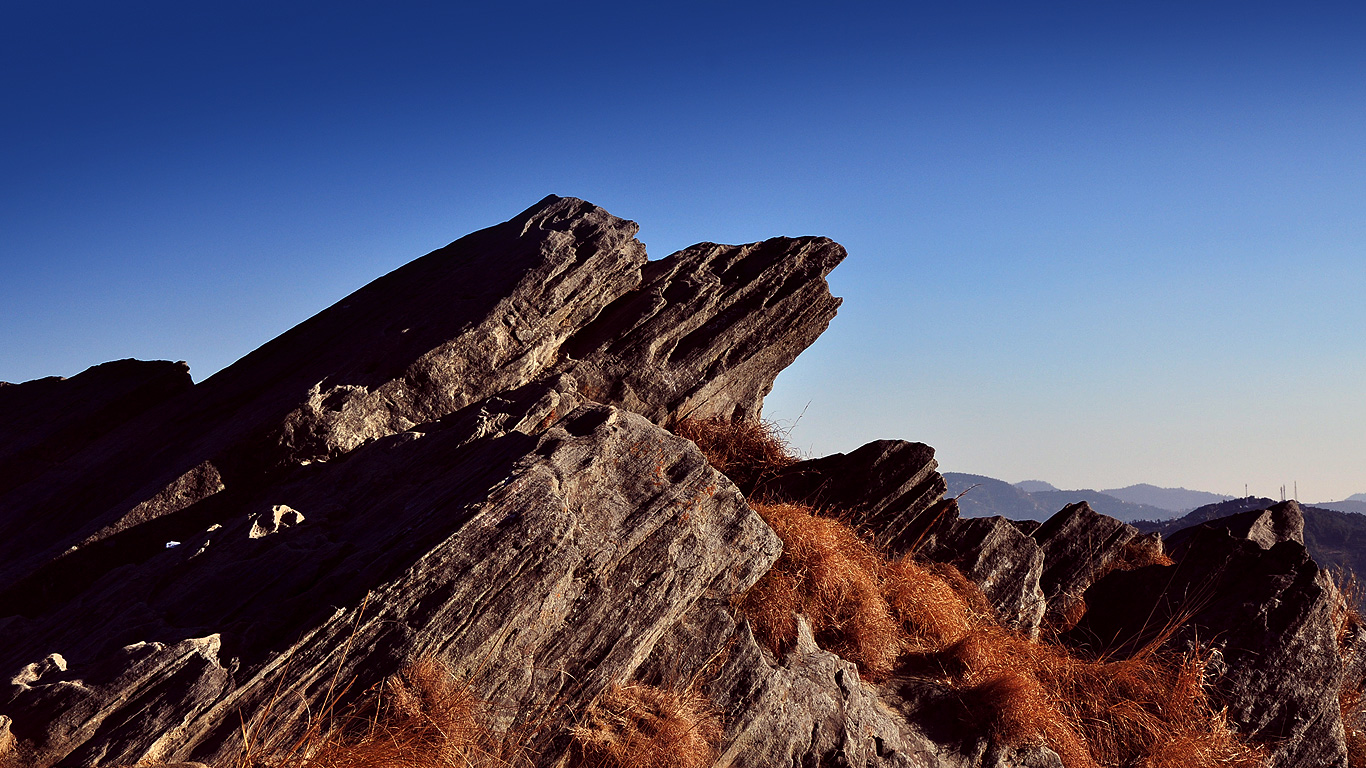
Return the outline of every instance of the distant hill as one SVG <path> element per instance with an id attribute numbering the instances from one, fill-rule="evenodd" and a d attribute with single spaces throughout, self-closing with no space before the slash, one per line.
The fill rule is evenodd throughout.
<path id="1" fill-rule="evenodd" d="M 1059 490 L 1035 492 L 1028 494 L 1045 507 L 1057 511 L 1072 503 L 1085 501 L 1097 512 L 1128 522 L 1138 520 L 1163 520 L 1173 517 L 1177 514 L 1170 510 L 1143 504 L 1131 503 L 1092 489 L 1063 491 Z"/>
<path id="2" fill-rule="evenodd" d="M 1348 497 L 1345 501 L 1359 501 L 1366 502 L 1366 493 L 1358 493 Z"/>
<path id="3" fill-rule="evenodd" d="M 1165 488 L 1143 483 L 1117 489 L 1107 489 L 1100 492 L 1125 502 L 1149 506 L 1180 513 L 1184 513 L 1206 505 L 1219 503 L 1235 498 L 1231 496 L 1181 488 Z"/>
<path id="4" fill-rule="evenodd" d="M 1268 498 L 1251 496 L 1202 506 L 1180 517 L 1163 521 L 1138 521 L 1135 526 L 1146 532 L 1159 532 L 1166 536 L 1179 530 L 1205 522 L 1247 511 L 1266 509 L 1278 502 Z"/>
<path id="5" fill-rule="evenodd" d="M 1014 487 L 1026 493 L 1053 491 L 1061 490 L 1051 484 L 1044 481 L 1036 480 L 1026 480 L 1013 484 Z"/>
<path id="6" fill-rule="evenodd" d="M 1349 498 L 1348 500 L 1333 502 L 1318 503 L 1313 505 L 1318 508 L 1333 510 L 1339 512 L 1361 514 L 1366 515 L 1366 501 Z"/>
<path id="7" fill-rule="evenodd" d="M 1045 520 L 1068 504 L 1078 501 L 1087 501 L 1095 511 L 1126 521 L 1142 519 L 1163 520 L 1174 516 L 1173 511 L 1153 506 L 1130 503 L 1094 490 L 1064 491 L 1042 481 L 1034 480 L 1013 484 L 981 475 L 948 472 L 943 474 L 948 484 L 948 496 L 953 497 L 967 491 L 959 500 L 960 514 L 964 517 L 983 517 L 999 515 L 1011 519 Z M 1045 489 L 1032 492 L 1025 491 L 1030 487 Z"/>
<path id="8" fill-rule="evenodd" d="M 1322 567 L 1345 567 L 1356 573 L 1366 575 L 1366 515 L 1314 506 L 1301 505 L 1305 519 L 1305 544 L 1311 555 Z M 1245 511 L 1265 509 L 1277 503 L 1270 498 L 1248 497 L 1200 507 L 1182 518 L 1159 523 L 1142 522 L 1137 526 L 1146 532 L 1159 531 L 1165 536 L 1187 527 L 1211 520 Z M 1349 501 L 1334 504 L 1358 503 Z"/>
<path id="9" fill-rule="evenodd" d="M 1029 494 L 1006 482 L 985 476 L 961 473 L 945 472 L 943 476 L 948 484 L 947 497 L 958 497 L 960 515 L 964 517 L 978 517 L 1001 516 L 1011 519 L 1045 520 L 1058 510 L 1046 508 Z"/>

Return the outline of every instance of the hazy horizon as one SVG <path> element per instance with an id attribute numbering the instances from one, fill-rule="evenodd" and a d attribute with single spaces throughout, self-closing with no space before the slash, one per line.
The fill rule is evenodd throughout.
<path id="1" fill-rule="evenodd" d="M 1345 5 L 1286 10 L 1255 3 L 1018 6 L 858 5 L 835 12 L 800 4 L 704 3 L 658 10 L 631 5 L 520 4 L 517 8 L 250 2 L 209 9 L 157 1 L 119 7 L 79 2 L 0 9 L 1 88 L 9 119 L 0 124 L 0 381 L 71 375 L 112 358 L 186 359 L 197 382 L 381 274 L 470 232 L 505 220 L 549 193 L 582 197 L 637 223 L 652 259 L 698 241 L 748 242 L 778 235 L 826 234 L 848 247 L 850 258 L 831 275 L 832 292 L 846 299 L 829 331 L 780 378 L 765 410 L 810 455 L 849 450 L 877 437 L 934 445 L 942 470 L 1098 489 L 1142 484 L 1274 497 L 1298 481 L 1300 499 L 1340 500 L 1366 490 L 1366 181 L 1366 9 Z"/>

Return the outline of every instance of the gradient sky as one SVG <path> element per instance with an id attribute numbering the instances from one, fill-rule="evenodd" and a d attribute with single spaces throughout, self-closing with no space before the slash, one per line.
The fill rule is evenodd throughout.
<path id="1" fill-rule="evenodd" d="M 507 219 L 548 193 L 583 197 L 636 222 L 654 258 L 700 240 L 747 242 L 777 235 L 828 234 L 851 252 L 830 281 L 845 303 L 829 332 L 780 378 L 766 410 L 806 453 L 824 454 L 887 436 L 935 445 L 943 469 L 1096 489 L 1140 482 L 1266 496 L 1298 481 L 1300 499 L 1323 502 L 1366 490 L 1366 12 L 1360 5 L 1158 2 L 870 4 L 741 3 L 503 4 L 296 2 L 0 2 L 0 381 L 74 374 L 97 362 L 124 357 L 188 360 L 198 381 L 380 274 L 473 230 Z"/>

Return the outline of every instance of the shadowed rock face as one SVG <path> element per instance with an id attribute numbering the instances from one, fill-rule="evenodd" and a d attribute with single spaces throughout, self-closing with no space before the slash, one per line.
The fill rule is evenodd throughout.
<path id="1" fill-rule="evenodd" d="M 1032 537 L 1043 551 L 1044 563 L 1040 584 L 1048 603 L 1045 619 L 1057 625 L 1065 624 L 1068 612 L 1078 606 L 1086 589 L 1098 578 L 1108 571 L 1111 565 L 1123 555 L 1125 544 L 1140 534 L 1136 528 L 1109 517 L 1094 512 L 1086 502 L 1079 502 L 1065 507 L 1032 532 Z"/>
<path id="2" fill-rule="evenodd" d="M 184 363 L 120 360 L 95 366 L 69 379 L 54 377 L 0 387 L 0 494 L 8 493 L 75 455 L 128 421 L 193 388 L 187 367 Z"/>
<path id="3" fill-rule="evenodd" d="M 1293 541 L 1304 545 L 1305 520 L 1303 511 L 1297 502 L 1290 500 L 1263 509 L 1244 512 L 1213 520 L 1175 532 L 1167 538 L 1168 547 L 1174 549 L 1183 548 L 1186 541 L 1199 530 L 1206 529 L 1225 529 L 1235 538 L 1249 540 L 1264 549 L 1268 549 L 1283 541 Z"/>
<path id="4" fill-rule="evenodd" d="M 795 500 L 818 509 L 834 510 L 891 555 L 900 555 L 914 548 L 931 509 L 941 499 L 946 488 L 945 480 L 938 472 L 933 449 L 925 444 L 891 440 L 878 440 L 867 444 L 848 454 L 836 454 L 793 464 L 762 484 L 755 492 L 756 498 L 770 496 Z"/>
<path id="5" fill-rule="evenodd" d="M 1338 695 L 1345 672 L 1339 653 L 1335 613 L 1341 609 L 1342 597 L 1324 572 L 1310 559 L 1302 543 L 1289 538 L 1264 547 L 1262 526 L 1244 514 L 1196 527 L 1183 535 L 1171 553 L 1177 564 L 1112 573 L 1099 580 L 1085 593 L 1089 611 L 1065 638 L 1067 643 L 1096 652 L 1126 654 L 1169 633 L 1166 645 L 1178 651 L 1208 643 L 1218 650 L 1215 691 L 1239 730 L 1272 747 L 1274 767 L 1347 765 Z M 1297 508 L 1284 507 L 1275 517 L 1283 530 L 1293 531 Z"/>
<path id="6" fill-rule="evenodd" d="M 1004 518 L 960 519 L 953 499 L 942 499 L 947 484 L 937 470 L 933 449 L 920 443 L 879 439 L 846 454 L 838 454 L 796 463 L 761 484 L 754 496 L 789 499 L 837 514 L 860 530 L 892 558 L 909 554 L 953 565 L 979 587 L 1006 626 L 1036 637 L 1046 602 L 1039 586 L 1044 557 L 1038 545 Z"/>

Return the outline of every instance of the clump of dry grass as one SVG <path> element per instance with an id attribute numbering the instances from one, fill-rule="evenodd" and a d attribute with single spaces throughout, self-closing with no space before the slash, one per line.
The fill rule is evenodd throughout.
<path id="1" fill-rule="evenodd" d="M 705 768 L 714 761 L 722 733 L 720 716 L 707 698 L 696 690 L 673 691 L 642 684 L 611 686 L 586 712 L 581 723 L 571 729 L 575 764 L 584 768 Z"/>
<path id="2" fill-rule="evenodd" d="M 882 567 L 882 591 L 896 619 L 900 631 L 902 652 L 916 654 L 935 653 L 966 638 L 976 625 L 984 624 L 992 614 L 990 607 L 980 590 L 951 565 L 918 563 L 908 555 Z"/>
<path id="3" fill-rule="evenodd" d="M 796 641 L 796 613 L 806 615 L 818 643 L 858 665 L 864 675 L 879 680 L 889 675 L 902 651 L 902 631 L 883 592 L 885 564 L 879 553 L 846 525 L 833 519 L 814 515 L 809 508 L 793 504 L 752 505 L 783 540 L 784 548 L 777 564 L 743 597 L 741 609 L 751 620 L 758 636 L 780 652 Z"/>
<path id="4" fill-rule="evenodd" d="M 420 659 L 376 686 L 335 725 L 331 716 L 333 697 L 330 693 L 319 716 L 312 719 L 302 735 L 285 745 L 261 742 L 263 727 L 244 728 L 244 751 L 235 761 L 220 768 L 254 768 L 267 765 L 271 768 L 521 768 L 531 764 L 507 739 L 499 739 L 489 727 L 481 701 L 468 684 L 455 678 L 445 666 L 434 659 Z M 269 710 L 257 719 L 260 724 L 269 720 Z"/>
<path id="5" fill-rule="evenodd" d="M 481 709 L 481 702 L 467 683 L 458 680 L 439 662 L 425 658 L 404 669 L 400 674 L 387 679 L 378 692 L 369 718 L 353 718 L 353 722 L 323 739 L 300 764 L 300 768 L 479 768 L 499 768 L 510 765 L 499 742 L 488 728 Z"/>
<path id="6" fill-rule="evenodd" d="M 792 452 L 782 435 L 773 423 L 761 421 L 745 421 L 729 422 L 714 418 L 700 419 L 683 418 L 673 425 L 673 433 L 695 442 L 715 469 L 726 475 L 746 494 L 752 493 L 758 484 L 799 460 Z"/>
<path id="7" fill-rule="evenodd" d="M 1191 767 L 1196 768 L 1252 768 L 1265 765 L 1265 753 L 1242 742 L 1210 700 L 1205 682 L 1206 656 L 1161 653 L 1153 645 L 1126 659 L 1080 659 L 1058 645 L 1035 642 L 999 627 L 981 626 L 939 656 L 953 684 L 965 694 L 964 704 L 970 713 L 988 723 L 998 741 L 1016 746 L 1040 738 L 1058 753 L 1068 768 L 1131 765 L 1159 768 Z"/>

